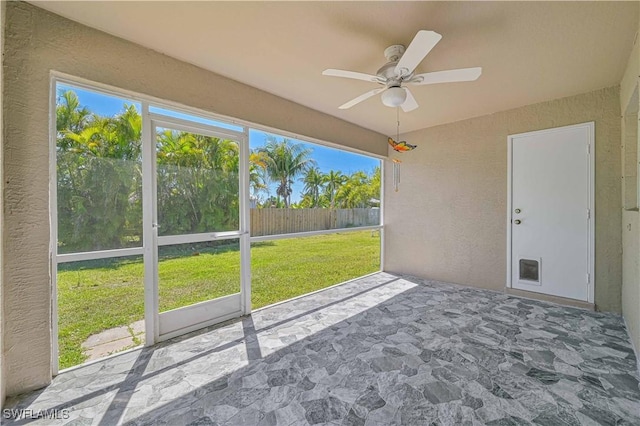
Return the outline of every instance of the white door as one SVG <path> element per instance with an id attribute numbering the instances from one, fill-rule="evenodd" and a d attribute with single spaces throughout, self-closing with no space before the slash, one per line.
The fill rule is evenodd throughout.
<path id="1" fill-rule="evenodd" d="M 510 254 L 509 280 L 512 288 L 585 301 L 593 302 L 592 273 L 592 222 L 593 218 L 592 193 L 593 184 L 591 155 L 594 131 L 593 122 L 577 125 L 509 136 L 511 158 L 509 218 Z"/>

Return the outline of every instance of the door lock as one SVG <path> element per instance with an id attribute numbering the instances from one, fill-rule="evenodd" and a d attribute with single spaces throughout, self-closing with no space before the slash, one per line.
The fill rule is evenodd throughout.
<path id="1" fill-rule="evenodd" d="M 515 213 L 517 214 L 521 213 L 521 209 L 517 208 L 516 210 L 515 208 Z"/>
<path id="2" fill-rule="evenodd" d="M 517 219 L 514 221 L 514 224 L 518 225 L 522 223 L 521 220 Z"/>

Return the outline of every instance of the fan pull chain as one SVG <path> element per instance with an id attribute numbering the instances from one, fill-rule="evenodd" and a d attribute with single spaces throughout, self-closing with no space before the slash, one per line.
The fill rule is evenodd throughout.
<path id="1" fill-rule="evenodd" d="M 397 119 L 397 125 L 396 142 L 400 143 L 399 132 L 400 125 L 399 114 L 399 107 L 396 107 Z"/>

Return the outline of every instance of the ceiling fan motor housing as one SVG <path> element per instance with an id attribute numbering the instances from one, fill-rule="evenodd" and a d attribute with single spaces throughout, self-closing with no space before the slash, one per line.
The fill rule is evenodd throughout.
<path id="1" fill-rule="evenodd" d="M 406 48 L 402 45 L 393 45 L 384 50 L 384 54 L 388 61 L 389 61 L 378 70 L 376 74 L 384 80 L 387 87 L 399 87 L 403 81 L 409 80 L 413 76 L 413 72 L 406 75 L 398 75 L 396 68 L 398 62 L 404 53 Z"/>
<path id="2" fill-rule="evenodd" d="M 402 45 L 392 45 L 385 49 L 384 54 L 385 58 L 390 62 L 397 62 L 404 53 L 406 48 Z"/>
<path id="3" fill-rule="evenodd" d="M 388 62 L 379 69 L 376 74 L 380 77 L 387 82 L 387 87 L 392 79 L 399 83 L 399 79 L 395 72 L 395 69 L 397 62 Z"/>

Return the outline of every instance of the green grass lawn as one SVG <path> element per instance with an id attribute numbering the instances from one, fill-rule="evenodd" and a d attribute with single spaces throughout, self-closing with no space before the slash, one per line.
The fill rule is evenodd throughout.
<path id="1" fill-rule="evenodd" d="M 280 240 L 252 244 L 252 308 L 257 308 L 316 290 L 379 270 L 380 242 L 379 236 L 367 230 L 346 233 Z M 126 325 L 143 318 L 144 312 L 143 264 L 141 255 L 136 257 L 77 262 L 59 265 L 57 278 L 58 292 L 59 363 L 61 369 L 82 363 L 86 358 L 80 345 L 91 335 L 110 328 Z M 165 311 L 240 291 L 240 256 L 236 243 L 213 248 L 200 245 L 162 250 L 159 265 L 159 288 L 160 310 Z"/>

